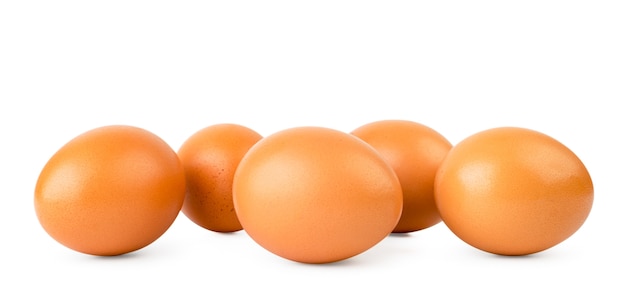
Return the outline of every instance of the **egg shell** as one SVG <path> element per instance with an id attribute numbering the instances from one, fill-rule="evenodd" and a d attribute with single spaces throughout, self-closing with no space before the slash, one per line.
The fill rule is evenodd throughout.
<path id="1" fill-rule="evenodd" d="M 328 263 L 343 260 L 364 252 L 384 239 L 395 227 L 402 211 L 402 190 L 398 179 L 393 170 L 373 148 L 358 138 L 340 131 L 321 127 L 305 126 L 283 130 L 266 137 L 253 146 L 243 158 L 235 174 L 233 188 L 233 197 L 236 211 L 244 229 L 253 240 L 272 253 L 290 260 L 305 263 Z"/>
<path id="2" fill-rule="evenodd" d="M 232 197 L 232 184 L 235 171 L 240 161 L 250 147 L 263 137 L 255 131 L 242 125 L 225 123 L 208 126 L 191 135 L 180 147 L 178 154 L 185 169 L 187 184 L 187 190 L 182 209 L 183 213 L 196 224 L 206 229 L 217 232 L 234 232 L 242 229 L 234 208 Z"/>
<path id="3" fill-rule="evenodd" d="M 363 125 L 350 132 L 374 147 L 388 163 L 392 166 L 398 177 L 402 186 L 403 194 L 403 211 L 399 221 L 392 232 L 399 233 L 404 233 L 416 231 L 428 228 L 439 223 L 441 219 L 434 198 L 434 184 L 435 176 L 439 166 L 453 145 L 442 134 L 427 126 L 416 122 L 405 120 L 380 120 Z"/>
<path id="4" fill-rule="evenodd" d="M 529 129 L 514 127 L 502 127 L 487 130 L 471 135 L 453 147 L 442 163 L 436 176 L 435 187 L 435 199 L 443 221 L 458 237 L 470 245 L 484 251 L 501 255 L 526 255 L 543 251 L 556 245 L 567 239 L 581 227 L 590 213 L 593 204 L 594 190 L 590 175 L 582 161 L 567 147 L 555 139 L 545 134 Z"/>
<path id="5" fill-rule="evenodd" d="M 182 165 L 173 149 L 159 137 L 149 131 L 131 126 L 113 125 L 98 128 L 88 131 L 72 139 L 58 150 L 44 166 L 38 178 L 34 195 L 34 205 L 38 220 L 46 232 L 58 242 L 76 251 L 87 254 L 105 256 L 125 254 L 143 248 L 158 239 L 169 228 L 176 218 L 182 206 L 185 192 L 185 179 Z"/>

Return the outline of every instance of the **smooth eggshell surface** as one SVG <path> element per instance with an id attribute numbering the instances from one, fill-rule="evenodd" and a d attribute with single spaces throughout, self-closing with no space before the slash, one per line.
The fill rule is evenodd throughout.
<path id="1" fill-rule="evenodd" d="M 403 192 L 403 211 L 400 219 L 393 232 L 400 233 L 411 232 L 428 228 L 439 223 L 441 219 L 434 198 L 434 185 L 435 175 L 439 166 L 453 145 L 442 135 L 433 129 L 417 122 L 402 120 L 383 120 L 366 124 L 352 131 L 352 134 L 362 139 L 376 149 L 394 169 L 401 183 Z"/>
<path id="2" fill-rule="evenodd" d="M 591 177 L 581 160 L 568 148 L 553 138 L 539 132 L 527 129 L 511 127 L 504 127 L 486 130 L 470 136 L 453 147 L 438 170 L 435 185 L 435 199 L 443 221 L 457 236 L 470 245 L 487 252 L 503 255 L 526 255 L 542 251 L 554 246 L 565 240 L 577 231 L 583 224 L 591 210 L 594 194 Z"/>
<path id="3" fill-rule="evenodd" d="M 115 125 L 97 128 L 86 132 L 73 139 L 59 149 L 46 164 L 41 172 L 37 182 L 34 197 L 35 210 L 40 223 L 48 234 L 60 243 L 79 252 L 95 255 L 120 255 L 143 248 L 157 239 L 171 226 L 181 209 L 185 193 L 185 180 L 183 168 L 175 152 L 160 138 L 146 130 L 130 126 Z"/>
<path id="4" fill-rule="evenodd" d="M 219 232 L 229 232 L 240 231 L 242 227 L 235 212 L 232 197 L 232 184 L 235 171 L 240 161 L 250 147 L 262 138 L 260 134 L 246 127 L 235 124 L 217 124 L 209 126 L 198 131 L 188 138 L 179 149 L 178 154 L 185 169 L 187 184 L 187 191 L 182 211 L 194 223 L 208 230 Z"/>
<path id="5" fill-rule="evenodd" d="M 251 148 L 241 161 L 234 178 L 233 193 L 235 208 L 245 231 L 260 245 L 274 254 L 294 261 L 308 263 L 328 263 L 350 258 L 367 250 L 385 238 L 395 227 L 402 211 L 402 192 L 400 184 L 393 170 L 373 148 L 361 140 L 347 133 L 320 127 L 297 127 L 277 132 L 261 140 Z"/>

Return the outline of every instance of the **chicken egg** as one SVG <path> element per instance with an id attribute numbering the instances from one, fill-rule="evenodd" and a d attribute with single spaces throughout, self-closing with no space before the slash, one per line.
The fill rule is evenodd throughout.
<path id="1" fill-rule="evenodd" d="M 240 161 L 249 148 L 263 137 L 253 130 L 244 126 L 235 124 L 217 124 L 209 126 L 198 131 L 188 138 L 179 149 L 178 154 L 185 170 L 187 182 L 187 191 L 182 208 L 182 212 L 197 225 L 209 230 L 219 232 L 232 232 L 241 230 L 242 228 L 234 209 L 232 197 L 232 186 L 234 173 Z"/>
<path id="2" fill-rule="evenodd" d="M 440 164 L 453 145 L 442 135 L 433 129 L 420 123 L 404 120 L 384 120 L 369 123 L 359 127 L 350 133 L 362 139 L 376 149 L 394 169 L 401 183 L 403 192 L 403 211 L 399 221 L 392 232 L 399 233 L 411 232 L 431 227 L 441 221 L 434 199 L 434 185 L 435 175 Z"/>
<path id="3" fill-rule="evenodd" d="M 398 221 L 402 210 L 402 189 L 395 172 L 371 146 L 354 136 L 337 130 L 321 127 L 305 126 L 282 130 L 260 140 L 244 156 L 235 173 L 233 184 L 233 200 L 236 211 L 243 228 L 254 241 L 269 251 L 283 258 L 304 263 L 326 263 L 340 261 L 362 253 L 378 243 L 391 233 Z"/>
<path id="4" fill-rule="evenodd" d="M 185 193 L 185 178 L 183 168 L 174 150 L 162 139 L 149 131 L 132 126 L 112 125 L 90 130 L 74 138 L 61 147 L 44 166 L 37 180 L 34 196 L 34 204 L 37 217 L 42 227 L 50 236 L 63 245 L 78 252 L 94 255 L 107 256 L 124 254 L 143 248 L 156 240 L 172 225 L 182 206 Z"/>
<path id="5" fill-rule="evenodd" d="M 499 127 L 479 132 L 466 138 L 452 148 L 438 169 L 435 182 L 435 201 L 443 221 L 453 233 L 468 244 L 483 251 L 501 255 L 526 255 L 536 253 L 552 247 L 567 239 L 583 225 L 592 208 L 594 193 L 591 177 L 585 166 L 575 153 L 560 142 L 545 134 L 529 129 L 514 127 Z"/>

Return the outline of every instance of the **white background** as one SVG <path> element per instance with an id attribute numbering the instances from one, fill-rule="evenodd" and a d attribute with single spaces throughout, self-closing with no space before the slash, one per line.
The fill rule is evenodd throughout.
<path id="1" fill-rule="evenodd" d="M 622 1 L 423 1 L 131 1 L 1 1 L 0 6 L 0 247 L 0 284 L 40 282 L 75 284 L 187 283 L 256 282 L 328 284 L 377 282 L 440 283 L 452 281 L 487 284 L 568 282 L 597 283 L 601 280 L 624 284 L 624 242 L 626 147 L 624 136 L 626 81 L 626 4 Z M 131 124 L 154 132 L 176 149 L 190 134 L 208 125 L 225 122 L 246 125 L 264 135 L 289 127 L 308 125 L 326 126 L 346 131 L 378 119 L 408 119 L 428 125 L 456 143 L 468 135 L 495 126 L 519 126 L 541 131 L 559 140 L 575 152 L 587 166 L 595 185 L 595 203 L 587 221 L 572 237 L 547 251 L 526 257 L 502 257 L 481 252 L 460 241 L 442 223 L 417 233 L 390 236 L 369 250 L 343 262 L 312 266 L 288 261 L 263 250 L 242 231 L 232 234 L 220 234 L 201 229 L 181 214 L 169 230 L 154 243 L 135 253 L 108 259 L 75 253 L 52 240 L 39 225 L 33 209 L 34 185 L 41 169 L 50 156 L 68 140 L 87 130 L 109 124 Z"/>

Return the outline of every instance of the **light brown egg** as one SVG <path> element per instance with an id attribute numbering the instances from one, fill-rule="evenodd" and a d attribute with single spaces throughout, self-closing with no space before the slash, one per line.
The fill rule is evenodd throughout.
<path id="1" fill-rule="evenodd" d="M 328 263 L 346 259 L 364 252 L 384 239 L 395 227 L 402 211 L 402 189 L 394 171 L 374 149 L 363 141 L 349 134 L 335 130 L 321 127 L 296 127 L 278 132 L 262 139 L 250 149 L 241 161 L 235 174 L 233 188 L 234 205 L 243 228 L 253 240 L 274 254 L 293 261 L 308 263 Z"/>
<path id="2" fill-rule="evenodd" d="M 524 255 L 536 253 L 552 247 L 567 239 L 581 227 L 589 214 L 593 203 L 594 192 L 591 177 L 582 161 L 567 147 L 555 139 L 537 131 L 513 127 L 501 127 L 487 130 L 471 135 L 453 147 L 439 168 L 435 183 L 435 199 L 443 221 L 453 233 L 470 245 L 487 252 L 502 255 Z"/>
<path id="3" fill-rule="evenodd" d="M 34 203 L 38 219 L 45 231 L 55 240 L 69 248 L 87 254 L 107 256 L 125 254 L 142 248 L 152 243 L 164 233 L 174 221 L 182 206 L 185 193 L 185 178 L 183 168 L 174 150 L 160 138 L 152 133 L 136 127 L 115 125 L 97 128 L 86 132 L 72 139 L 55 153 L 42 169 L 35 188 Z"/>
<path id="4" fill-rule="evenodd" d="M 188 138 L 180 147 L 178 154 L 185 169 L 187 184 L 187 191 L 182 209 L 183 213 L 196 224 L 208 230 L 219 232 L 232 232 L 241 230 L 242 228 L 234 209 L 232 197 L 232 186 L 234 173 L 240 161 L 250 147 L 262 138 L 260 134 L 244 126 L 233 124 L 215 124 L 198 131 Z"/>
<path id="5" fill-rule="evenodd" d="M 403 192 L 403 213 L 393 232 L 402 233 L 420 230 L 433 226 L 441 221 L 434 199 L 434 179 L 439 166 L 453 145 L 442 135 L 433 129 L 420 123 L 404 120 L 383 120 L 366 124 L 352 131 L 352 134 L 362 139 L 376 149 L 394 169 L 401 183 Z"/>

